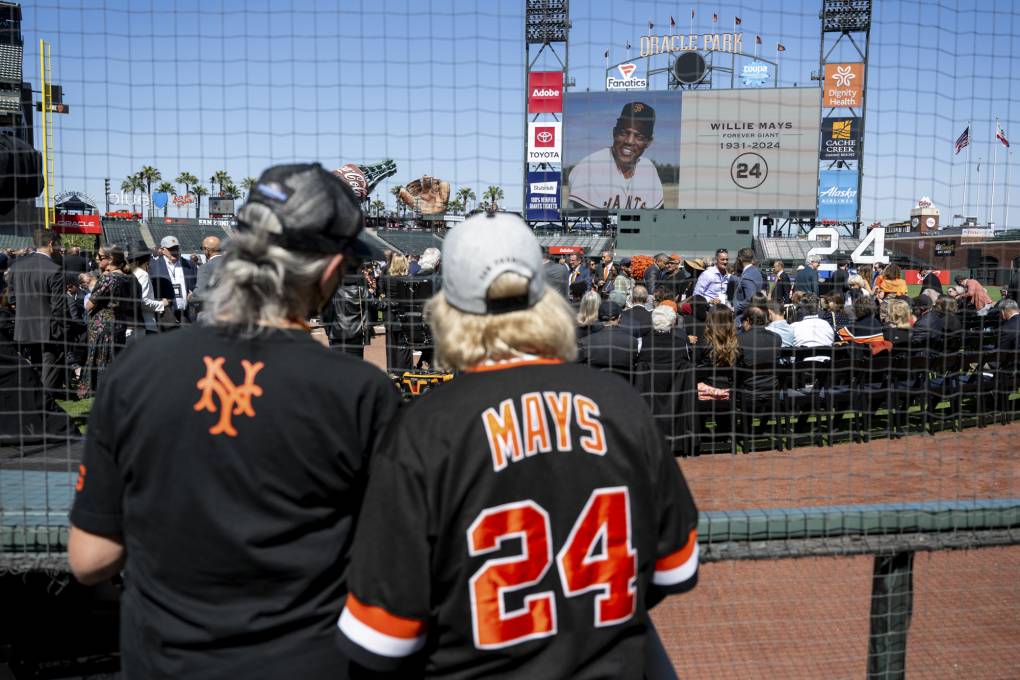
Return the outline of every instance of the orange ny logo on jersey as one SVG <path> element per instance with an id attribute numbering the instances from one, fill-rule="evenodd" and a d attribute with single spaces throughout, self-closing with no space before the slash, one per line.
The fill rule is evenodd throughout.
<path id="1" fill-rule="evenodd" d="M 263 362 L 253 363 L 243 359 L 241 363 L 245 373 L 244 382 L 240 385 L 235 385 L 222 367 L 225 361 L 224 357 L 212 358 L 207 356 L 203 358 L 207 375 L 198 381 L 197 386 L 202 392 L 202 396 L 194 406 L 195 411 L 217 412 L 217 406 L 213 399 L 213 394 L 219 399 L 219 421 L 209 429 L 211 435 L 225 434 L 231 437 L 237 437 L 237 432 L 232 423 L 232 415 L 240 415 L 255 416 L 251 401 L 253 397 L 257 397 L 263 394 L 262 388 L 255 384 L 255 377 L 264 366 Z"/>

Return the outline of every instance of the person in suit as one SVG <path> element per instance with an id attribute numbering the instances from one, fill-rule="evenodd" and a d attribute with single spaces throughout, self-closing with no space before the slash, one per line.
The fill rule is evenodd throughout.
<path id="1" fill-rule="evenodd" d="M 543 266 L 548 285 L 558 292 L 565 298 L 568 296 L 568 282 L 569 270 L 565 265 L 550 258 L 547 252 L 543 258 Z"/>
<path id="2" fill-rule="evenodd" d="M 179 240 L 175 236 L 169 235 L 160 240 L 160 256 L 156 258 L 150 267 L 150 274 L 156 299 L 169 299 L 172 303 L 172 314 L 162 316 L 162 330 L 167 330 L 193 320 L 188 305 L 189 295 L 195 290 L 197 283 L 197 268 L 188 260 L 181 257 L 181 249 Z"/>
<path id="3" fill-rule="evenodd" d="M 62 267 L 65 272 L 75 274 L 82 273 L 88 270 L 88 259 L 81 253 L 81 249 L 76 246 L 71 248 L 62 256 Z"/>
<path id="4" fill-rule="evenodd" d="M 63 368 L 60 364 L 62 353 L 61 343 L 65 340 L 66 324 L 69 315 L 65 277 L 59 262 L 62 251 L 60 234 L 51 231 L 37 230 L 33 236 L 36 251 L 18 258 L 11 267 L 8 300 L 15 308 L 14 340 L 31 363 L 40 373 L 44 390 L 55 398 L 63 380 Z"/>
<path id="5" fill-rule="evenodd" d="M 654 291 L 663 275 L 663 271 L 667 263 L 668 257 L 665 253 L 659 253 L 654 256 L 654 262 L 645 269 L 643 277 L 644 287 L 649 291 Z"/>
<path id="6" fill-rule="evenodd" d="M 794 282 L 794 292 L 802 292 L 808 295 L 818 296 L 819 292 L 819 281 L 817 271 L 820 265 L 820 259 L 815 255 L 811 255 L 806 259 L 804 268 L 797 272 Z"/>
<path id="7" fill-rule="evenodd" d="M 569 263 L 568 286 L 573 284 L 578 281 L 582 281 L 588 285 L 591 285 L 591 271 L 582 257 L 577 253 L 571 253 L 569 256 Z"/>
<path id="8" fill-rule="evenodd" d="M 637 349 L 637 341 L 629 331 L 620 327 L 620 319 L 624 309 L 613 301 L 603 301 L 599 308 L 599 321 L 603 324 L 601 329 L 579 340 L 578 363 L 628 376 L 632 373 Z"/>
<path id="9" fill-rule="evenodd" d="M 78 274 L 68 272 L 64 276 L 66 289 L 68 316 L 68 320 L 66 328 L 66 338 L 65 363 L 70 370 L 77 370 L 85 361 L 87 349 L 87 334 L 85 318 L 85 294 L 81 289 L 79 282 Z"/>
<path id="10" fill-rule="evenodd" d="M 929 268 L 926 268 L 921 270 L 920 274 L 922 275 L 921 288 L 921 292 L 928 290 L 935 290 L 940 296 L 944 293 L 942 284 L 935 272 Z"/>
<path id="11" fill-rule="evenodd" d="M 762 273 L 755 263 L 753 248 L 741 248 L 737 254 L 738 263 L 742 267 L 736 291 L 733 300 L 733 309 L 738 318 L 743 314 L 750 304 L 753 297 L 760 291 L 765 288 L 765 281 Z"/>
<path id="12" fill-rule="evenodd" d="M 215 236 L 208 236 L 203 239 L 202 250 L 206 258 L 205 264 L 198 268 L 195 287 L 190 299 L 193 318 L 198 319 L 201 312 L 203 301 L 209 290 L 215 282 L 215 272 L 222 261 L 221 250 L 221 239 Z"/>
<path id="13" fill-rule="evenodd" d="M 631 302 L 621 314 L 620 319 L 620 327 L 626 329 L 636 339 L 646 339 L 652 328 L 651 313 L 647 307 L 648 292 L 643 285 L 635 285 L 631 293 Z"/>
<path id="14" fill-rule="evenodd" d="M 753 370 L 753 375 L 749 379 L 748 386 L 757 389 L 774 389 L 776 385 L 776 371 L 766 370 L 776 364 L 781 350 L 782 338 L 774 332 L 769 331 L 766 327 L 770 320 L 766 310 L 756 306 L 746 308 L 741 321 L 742 332 L 737 335 L 737 342 L 740 349 L 739 358 L 739 366 Z"/>
<path id="15" fill-rule="evenodd" d="M 840 259 L 837 263 L 837 267 L 832 274 L 826 283 L 827 295 L 838 295 L 841 299 L 845 299 L 847 291 L 849 287 L 849 262 L 845 259 Z"/>
<path id="16" fill-rule="evenodd" d="M 1002 319 L 999 329 L 999 336 L 998 349 L 1001 351 L 1007 351 L 1016 352 L 1020 351 L 1020 304 L 1015 300 L 1008 300 L 1002 304 L 1000 312 Z"/>
<path id="17" fill-rule="evenodd" d="M 785 271 L 785 264 L 780 260 L 773 261 L 773 271 L 775 275 L 775 283 L 770 295 L 770 299 L 784 305 L 789 303 L 792 290 L 792 282 L 789 276 Z"/>

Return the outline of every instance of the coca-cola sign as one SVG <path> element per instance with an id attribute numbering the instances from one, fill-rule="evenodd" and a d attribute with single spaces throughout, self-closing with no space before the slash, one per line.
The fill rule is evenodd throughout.
<path id="1" fill-rule="evenodd" d="M 333 171 L 333 173 L 345 181 L 354 192 L 359 200 L 365 200 L 368 195 L 368 182 L 365 176 L 357 166 L 349 163 L 344 165 L 340 168 Z"/>
<path id="2" fill-rule="evenodd" d="M 552 72 L 532 72 L 528 74 L 528 113 L 562 113 L 563 79 L 563 71 L 554 71 Z"/>

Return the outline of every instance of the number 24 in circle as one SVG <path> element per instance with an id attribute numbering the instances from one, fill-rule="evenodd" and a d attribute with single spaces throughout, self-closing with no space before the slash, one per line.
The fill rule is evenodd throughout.
<path id="1" fill-rule="evenodd" d="M 484 509 L 466 531 L 470 556 L 484 555 L 499 549 L 504 541 L 516 538 L 521 539 L 522 555 L 488 559 L 469 580 L 474 645 L 480 649 L 498 649 L 557 634 L 556 596 L 552 590 L 525 595 L 523 608 L 506 611 L 505 595 L 538 584 L 550 569 L 553 558 L 550 518 L 546 510 L 530 499 Z M 595 489 L 575 522 L 565 544 L 555 558 L 564 596 L 575 597 L 594 590 L 594 626 L 601 627 L 623 623 L 633 616 L 636 606 L 637 553 L 631 543 L 631 520 L 628 488 L 623 486 Z M 591 554 L 600 541 L 602 548 L 598 554 Z"/>

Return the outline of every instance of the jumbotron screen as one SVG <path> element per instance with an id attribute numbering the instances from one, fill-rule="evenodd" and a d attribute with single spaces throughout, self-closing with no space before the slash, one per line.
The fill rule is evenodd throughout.
<path id="1" fill-rule="evenodd" d="M 820 92 L 816 87 L 759 89 L 569 93 L 565 100 L 563 130 L 563 205 L 566 209 L 605 210 L 674 208 L 693 209 L 814 210 L 817 191 Z"/>

